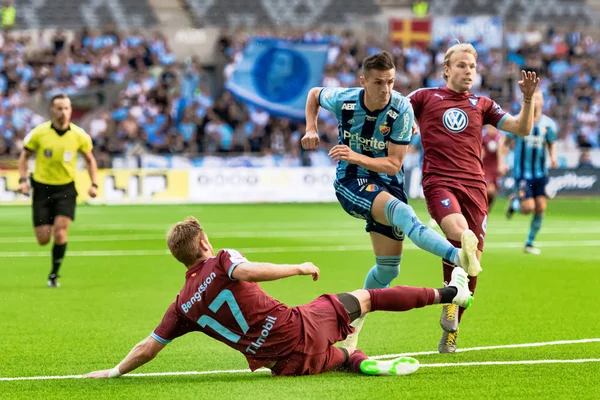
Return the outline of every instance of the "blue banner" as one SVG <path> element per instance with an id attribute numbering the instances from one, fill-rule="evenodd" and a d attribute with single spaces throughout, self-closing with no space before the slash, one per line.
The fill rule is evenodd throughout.
<path id="1" fill-rule="evenodd" d="M 294 42 L 268 38 L 255 38 L 249 42 L 244 52 L 243 58 L 236 67 L 226 86 L 235 96 L 246 102 L 262 108 L 273 115 L 298 120 L 303 120 L 307 93 L 312 87 L 321 85 L 323 73 L 327 56 L 327 45 Z"/>

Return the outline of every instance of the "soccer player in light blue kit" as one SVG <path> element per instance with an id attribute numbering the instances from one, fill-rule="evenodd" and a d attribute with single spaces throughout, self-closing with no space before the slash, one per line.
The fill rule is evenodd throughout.
<path id="1" fill-rule="evenodd" d="M 557 136 L 557 125 L 552 119 L 542 113 L 544 101 L 542 93 L 538 90 L 534 96 L 534 125 L 530 135 L 525 137 L 518 137 L 507 133 L 507 139 L 509 143 L 514 143 L 514 157 L 513 174 L 516 192 L 509 200 L 506 216 L 510 219 L 516 211 L 526 215 L 533 212 L 529 233 L 524 248 L 524 253 L 536 255 L 540 254 L 540 249 L 532 245 L 540 229 L 547 204 L 546 186 L 548 182 L 548 174 L 546 149 L 548 149 L 551 167 L 557 168 L 557 156 L 555 144 Z"/>
<path id="2" fill-rule="evenodd" d="M 392 280 L 399 275 L 404 233 L 419 247 L 440 257 L 452 260 L 474 277 L 481 269 L 476 254 L 478 239 L 471 230 L 465 231 L 461 239 L 462 248 L 458 249 L 435 231 L 422 224 L 411 207 L 407 203 L 407 196 L 404 187 L 403 161 L 411 138 L 414 116 L 410 101 L 394 90 L 395 68 L 391 54 L 382 51 L 363 60 L 363 74 L 360 78 L 361 88 L 312 88 L 308 95 L 306 106 L 306 133 L 302 140 L 303 149 L 316 150 L 319 145 L 319 136 L 317 128 L 319 109 L 323 107 L 335 114 L 339 123 L 339 143 L 330 150 L 329 156 L 338 162 L 334 185 L 337 198 L 346 212 L 354 217 L 366 220 L 366 231 L 370 233 L 376 264 L 367 274 L 364 287 L 370 289 L 388 287 Z M 364 316 L 354 321 L 355 332 L 346 339 L 344 345 L 356 347 L 358 334 L 364 322 Z"/>

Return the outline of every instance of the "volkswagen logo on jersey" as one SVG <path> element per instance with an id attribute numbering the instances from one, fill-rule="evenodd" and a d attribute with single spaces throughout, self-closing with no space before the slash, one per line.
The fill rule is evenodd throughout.
<path id="1" fill-rule="evenodd" d="M 455 108 L 451 108 L 446 111 L 443 116 L 443 123 L 446 129 L 447 129 L 451 132 L 456 133 L 462 132 L 466 128 L 468 124 L 468 116 L 463 110 Z"/>

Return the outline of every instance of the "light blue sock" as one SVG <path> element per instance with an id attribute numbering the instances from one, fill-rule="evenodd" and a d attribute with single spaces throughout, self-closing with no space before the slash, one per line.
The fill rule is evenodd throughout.
<path id="1" fill-rule="evenodd" d="M 389 287 L 391 282 L 399 275 L 401 256 L 376 256 L 376 265 L 371 268 L 366 277 L 364 285 L 364 289 L 370 289 L 385 288 Z"/>
<path id="2" fill-rule="evenodd" d="M 435 231 L 422 224 L 411 207 L 395 198 L 389 200 L 385 205 L 385 215 L 387 220 L 392 226 L 400 228 L 412 241 L 416 245 L 420 248 L 433 254 L 451 261 L 460 266 L 461 266 L 458 254 L 458 250 L 446 239 Z"/>
<path id="3" fill-rule="evenodd" d="M 530 231 L 527 240 L 526 245 L 528 246 L 532 246 L 535 239 L 541 227 L 542 222 L 543 218 L 543 214 L 537 215 L 539 214 L 534 214 L 532 218 L 530 226 Z"/>
<path id="4" fill-rule="evenodd" d="M 517 212 L 520 212 L 520 200 L 518 197 L 514 197 L 512 201 L 511 208 Z"/>

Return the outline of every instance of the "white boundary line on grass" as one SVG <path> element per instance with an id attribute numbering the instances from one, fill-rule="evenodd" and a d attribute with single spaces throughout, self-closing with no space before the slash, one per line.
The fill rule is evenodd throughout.
<path id="1" fill-rule="evenodd" d="M 291 231 L 249 231 L 227 232 L 218 232 L 209 234 L 211 239 L 230 239 L 249 238 L 253 239 L 274 238 L 318 238 L 323 237 L 328 238 L 333 237 L 364 238 L 363 232 L 355 230 L 335 230 L 331 231 L 321 230 L 293 230 Z M 166 229 L 164 234 L 159 233 L 155 233 L 103 235 L 84 235 L 76 234 L 69 237 L 69 242 L 92 242 L 125 241 L 166 240 Z M 583 235 L 600 233 L 600 227 L 591 229 L 578 229 L 566 230 L 558 229 L 554 230 L 550 228 L 543 230 L 544 235 L 557 235 L 578 234 Z M 0 243 L 36 243 L 35 236 L 0 237 Z M 523 230 L 512 229 L 514 230 L 496 231 L 492 232 L 492 236 L 523 234 Z M 494 241 L 488 238 L 489 243 L 494 243 Z"/>
<path id="2" fill-rule="evenodd" d="M 543 364 L 570 363 L 585 363 L 600 362 L 600 358 L 588 358 L 586 359 L 552 359 L 505 361 L 493 361 L 450 363 L 443 363 L 421 364 L 421 367 L 457 367 L 474 366 L 497 365 L 520 365 Z M 477 351 L 516 348 L 538 347 L 545 346 L 589 343 L 600 342 L 600 338 L 589 338 L 591 339 L 568 340 L 562 340 L 558 341 L 488 346 L 458 349 L 457 352 Z M 200 375 L 246 373 L 250 373 L 250 369 L 235 369 L 230 370 L 191 371 L 171 372 L 139 373 L 134 373 L 128 374 L 125 376 L 138 377 L 163 376 Z M 0 381 L 52 380 L 65 379 L 81 379 L 83 375 L 65 375 L 63 376 L 43 376 L 21 377 L 0 377 Z M 416 352 L 375 356 L 370 358 L 377 359 L 395 358 L 401 356 L 424 355 L 437 354 L 437 352 L 430 351 L 426 352 Z M 270 372 L 269 370 L 262 368 L 255 372 Z"/>
<path id="3" fill-rule="evenodd" d="M 370 245 L 350 245 L 346 246 L 306 246 L 272 247 L 238 248 L 245 253 L 258 253 L 319 252 L 368 251 L 372 249 Z M 132 256 L 145 256 L 168 255 L 170 254 L 168 250 L 82 250 L 80 251 L 70 251 L 67 256 L 72 257 Z M 574 241 L 547 241 L 535 243 L 540 248 L 560 247 L 595 247 L 600 246 L 600 240 L 576 240 Z M 0 252 L 0 257 L 11 257 L 15 258 L 28 257 L 49 257 L 48 251 L 28 251 L 26 252 Z M 487 247 L 488 250 L 512 248 L 523 248 L 523 241 L 517 242 L 491 242 Z M 413 243 L 406 243 L 403 248 L 405 250 L 413 250 L 418 249 Z"/>

